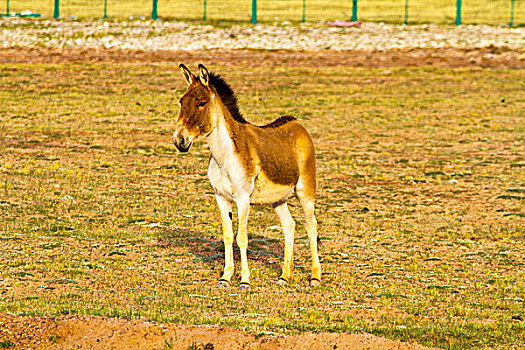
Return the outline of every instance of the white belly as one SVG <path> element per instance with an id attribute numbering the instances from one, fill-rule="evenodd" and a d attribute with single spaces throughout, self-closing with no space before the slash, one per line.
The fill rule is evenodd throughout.
<path id="1" fill-rule="evenodd" d="M 247 178 L 244 176 L 233 176 L 227 173 L 225 169 L 221 168 L 213 158 L 211 158 L 208 169 L 208 176 L 211 184 L 216 194 L 229 201 L 235 202 L 239 195 L 246 194 L 249 196 L 251 204 L 271 204 L 279 202 L 289 197 L 293 192 L 295 186 L 289 186 L 274 184 L 261 173 L 254 179 Z"/>
<path id="2" fill-rule="evenodd" d="M 295 186 L 275 184 L 265 177 L 263 173 L 260 173 L 257 177 L 254 182 L 254 187 L 253 191 L 250 196 L 250 203 L 255 204 L 271 204 L 283 201 L 290 196 L 293 192 Z"/>

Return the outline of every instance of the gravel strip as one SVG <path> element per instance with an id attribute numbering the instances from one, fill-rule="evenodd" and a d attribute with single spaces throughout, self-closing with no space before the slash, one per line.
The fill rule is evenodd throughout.
<path id="1" fill-rule="evenodd" d="M 447 27 L 432 25 L 407 26 L 376 23 L 363 23 L 360 27 L 348 28 L 334 28 L 322 23 L 311 24 L 274 26 L 266 25 L 237 25 L 225 28 L 219 28 L 208 25 L 197 25 L 180 22 L 153 22 L 147 21 L 117 22 L 36 21 L 29 21 L 21 19 L 2 19 L 0 23 L 0 47 L 8 48 L 16 46 L 29 47 L 109 49 L 188 51 L 215 49 L 230 50 L 246 49 L 281 50 L 303 50 L 307 51 L 330 50 L 338 51 L 347 50 L 379 51 L 414 48 L 503 48 L 523 52 L 525 44 L 525 28 L 509 28 L 485 26 L 453 26 Z"/>

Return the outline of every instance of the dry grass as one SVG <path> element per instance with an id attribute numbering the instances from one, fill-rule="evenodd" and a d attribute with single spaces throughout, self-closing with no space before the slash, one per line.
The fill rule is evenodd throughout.
<path id="1" fill-rule="evenodd" d="M 296 200 L 291 200 L 292 215 L 298 220 L 295 280 L 288 289 L 275 286 L 282 258 L 282 235 L 275 227 L 279 221 L 267 207 L 254 207 L 250 219 L 250 260 L 254 290 L 248 293 L 214 289 L 223 265 L 221 231 L 213 195 L 206 177 L 208 150 L 204 143 L 197 143 L 187 156 L 177 153 L 170 140 L 184 83 L 174 64 L 12 64 L 0 66 L 0 294 L 0 312 L 31 315 L 78 313 L 196 324 L 221 324 L 256 332 L 300 333 L 304 331 L 365 332 L 447 348 L 518 348 L 525 340 L 524 206 L 525 192 L 525 86 L 522 70 L 447 68 L 380 68 L 260 66 L 227 67 L 218 61 L 211 68 L 223 74 L 239 93 L 241 107 L 250 121 L 266 122 L 281 114 L 296 114 L 310 131 L 317 145 L 319 182 L 318 205 L 324 285 L 317 289 L 306 288 L 309 266 L 307 242 Z"/>

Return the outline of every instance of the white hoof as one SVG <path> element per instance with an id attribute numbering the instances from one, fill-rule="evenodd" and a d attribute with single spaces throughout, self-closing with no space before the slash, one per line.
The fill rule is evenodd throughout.
<path id="1" fill-rule="evenodd" d="M 285 287 L 289 285 L 289 283 L 283 278 L 279 278 L 277 282 L 278 285 L 282 287 Z"/>
<path id="2" fill-rule="evenodd" d="M 251 289 L 250 284 L 245 282 L 241 282 L 239 286 L 239 290 L 249 290 Z"/>
<path id="3" fill-rule="evenodd" d="M 315 279 L 315 278 L 310 280 L 310 286 L 312 287 L 316 287 L 321 285 L 321 281 L 319 279 Z"/>
<path id="4" fill-rule="evenodd" d="M 230 283 L 228 281 L 224 280 L 220 280 L 217 284 L 217 288 L 226 288 L 230 286 Z"/>

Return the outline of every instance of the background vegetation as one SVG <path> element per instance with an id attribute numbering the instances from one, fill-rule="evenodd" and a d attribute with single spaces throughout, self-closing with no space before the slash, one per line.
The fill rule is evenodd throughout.
<path id="1" fill-rule="evenodd" d="M 405 6 L 408 5 L 408 19 L 410 23 L 423 23 L 454 24 L 456 17 L 456 0 L 395 0 L 357 0 L 358 9 L 357 14 L 358 20 L 394 23 L 403 23 L 405 18 Z M 306 21 L 316 21 L 342 19 L 351 20 L 353 0 L 333 0 L 329 1 L 317 0 L 257 0 L 257 19 L 264 22 L 301 21 L 303 17 L 303 4 L 305 9 L 304 13 Z M 169 19 L 202 20 L 205 10 L 207 20 L 217 21 L 222 20 L 250 22 L 252 14 L 252 0 L 190 0 L 176 1 L 158 0 L 158 14 L 160 18 Z M 511 0 L 471 0 L 462 2 L 462 23 L 469 24 L 509 25 L 512 9 Z M 151 18 L 153 0 L 129 0 L 125 1 L 107 0 L 107 17 L 114 19 L 129 19 L 130 15 L 135 19 L 142 17 Z M 91 1 L 73 0 L 60 0 L 60 18 L 74 16 L 78 18 L 102 18 L 104 14 L 104 0 Z M 9 0 L 10 12 L 20 13 L 27 10 L 53 18 L 54 2 L 47 0 Z M 525 0 L 514 0 L 514 25 L 525 25 Z M 3 0 L 0 4 L 7 4 L 7 0 Z"/>

